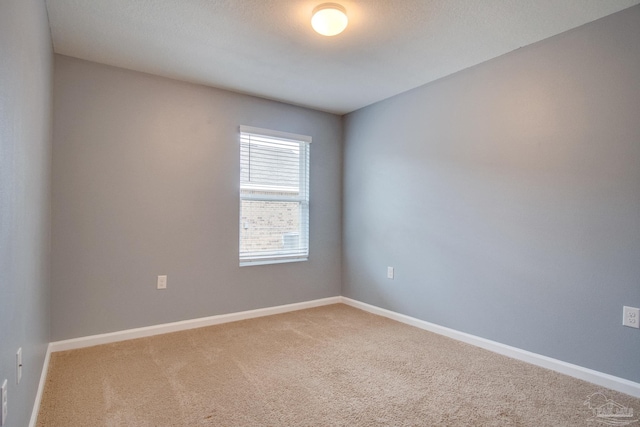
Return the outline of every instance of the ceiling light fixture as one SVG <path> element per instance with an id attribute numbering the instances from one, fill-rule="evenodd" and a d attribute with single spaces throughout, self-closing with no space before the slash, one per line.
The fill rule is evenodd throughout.
<path id="1" fill-rule="evenodd" d="M 311 23 L 314 30 L 320 34 L 326 36 L 333 36 L 343 32 L 348 23 L 348 19 L 345 8 L 338 4 L 334 3 L 325 3 L 316 7 L 313 12 Z"/>

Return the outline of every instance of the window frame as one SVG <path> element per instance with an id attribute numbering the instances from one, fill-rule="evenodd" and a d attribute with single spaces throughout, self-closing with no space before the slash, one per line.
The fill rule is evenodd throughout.
<path id="1" fill-rule="evenodd" d="M 239 238 L 239 267 L 249 266 L 307 261 L 309 257 L 310 245 L 309 229 L 310 209 L 309 173 L 310 169 L 310 148 L 312 140 L 310 136 L 249 126 L 239 125 L 239 145 L 240 149 L 239 158 L 240 169 L 239 196 L 238 234 Z M 298 178 L 299 188 L 297 197 L 272 195 L 243 194 L 242 189 L 264 189 L 269 190 L 268 186 L 254 185 L 248 188 L 242 184 L 242 145 L 246 135 L 253 135 L 269 139 L 277 139 L 299 144 L 299 169 Z M 305 248 L 292 250 L 266 251 L 242 252 L 242 204 L 243 200 L 256 201 L 267 201 L 296 202 L 300 203 L 300 213 L 299 224 L 301 241 L 306 243 Z M 273 188 L 274 192 L 287 192 L 279 188 Z"/>

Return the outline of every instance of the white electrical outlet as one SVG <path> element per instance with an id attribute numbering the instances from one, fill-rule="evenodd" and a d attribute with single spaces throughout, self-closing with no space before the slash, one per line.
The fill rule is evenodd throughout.
<path id="1" fill-rule="evenodd" d="M 165 275 L 159 275 L 157 278 L 157 289 L 166 289 L 167 287 L 167 276 Z"/>
<path id="2" fill-rule="evenodd" d="M 634 328 L 640 328 L 640 309 L 638 308 L 623 306 L 623 325 Z"/>
<path id="3" fill-rule="evenodd" d="M 2 385 L 0 394 L 1 394 L 2 409 L 0 417 L 0 426 L 4 425 L 6 423 L 8 410 L 7 397 L 7 380 L 5 379 Z"/>
<path id="4" fill-rule="evenodd" d="M 394 277 L 394 267 L 389 267 L 391 266 L 387 267 L 387 278 L 389 279 L 393 279 Z"/>
<path id="5" fill-rule="evenodd" d="M 16 358 L 16 384 L 19 384 L 21 380 L 22 374 L 22 366 L 23 368 L 22 359 L 22 348 L 17 349 Z"/>

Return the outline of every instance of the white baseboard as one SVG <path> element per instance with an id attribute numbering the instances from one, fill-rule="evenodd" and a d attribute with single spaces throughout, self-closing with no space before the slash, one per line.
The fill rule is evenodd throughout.
<path id="1" fill-rule="evenodd" d="M 35 427 L 43 391 L 46 380 L 51 352 L 55 352 L 75 349 L 168 333 L 283 313 L 338 303 L 343 303 L 359 309 L 467 343 L 503 355 L 551 370 L 636 397 L 640 398 L 640 384 L 621 378 L 548 357 L 455 330 L 368 304 L 345 297 L 338 296 L 292 304 L 188 320 L 91 336 L 49 343 L 46 355 L 29 427 Z"/>
<path id="2" fill-rule="evenodd" d="M 632 381 L 548 357 L 462 332 L 398 313 L 345 297 L 341 297 L 341 302 L 350 306 L 432 332 L 451 338 L 503 355 L 551 370 L 629 395 L 640 398 L 640 384 Z"/>
<path id="3" fill-rule="evenodd" d="M 34 404 L 29 424 L 29 427 L 36 427 L 39 410 L 42 397 L 45 385 L 48 372 L 49 364 L 51 353 L 51 344 L 49 344 L 46 352 L 42 370 Z"/>
<path id="4" fill-rule="evenodd" d="M 207 317 L 145 327 L 109 333 L 53 342 L 48 345 L 34 405 L 32 411 L 29 427 L 36 427 L 38 415 L 43 392 L 46 381 L 51 353 L 56 352 L 82 348 L 168 333 L 220 324 L 289 312 L 327 305 L 341 303 L 343 297 L 338 296 L 285 305 Z"/>
<path id="5" fill-rule="evenodd" d="M 72 339 L 54 342 L 50 344 L 50 352 L 56 352 L 82 348 L 139 338 L 209 326 L 254 318 L 284 313 L 342 302 L 341 296 L 327 298 L 298 303 L 239 312 L 182 321 L 151 326 Z"/>

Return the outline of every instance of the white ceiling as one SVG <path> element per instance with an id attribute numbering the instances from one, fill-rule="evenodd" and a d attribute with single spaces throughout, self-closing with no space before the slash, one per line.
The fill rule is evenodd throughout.
<path id="1" fill-rule="evenodd" d="M 310 28 L 311 11 L 324 0 L 46 0 L 55 52 L 96 62 L 236 91 L 340 114 L 346 113 L 639 3 L 640 0 L 336 0 L 347 9 L 350 23 L 345 32 L 335 37 L 322 37 Z"/>

